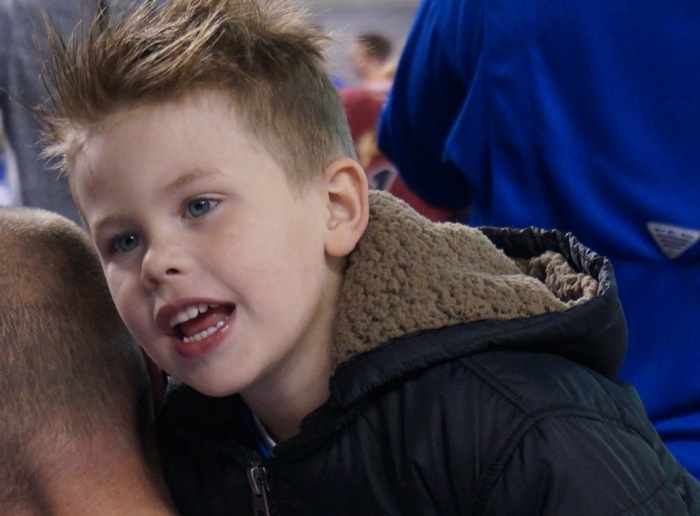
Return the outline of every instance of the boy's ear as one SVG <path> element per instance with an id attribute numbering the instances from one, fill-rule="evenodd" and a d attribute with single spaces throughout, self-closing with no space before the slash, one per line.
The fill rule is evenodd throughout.
<path id="1" fill-rule="evenodd" d="M 328 216 L 325 240 L 325 250 L 328 255 L 335 257 L 344 257 L 350 253 L 366 229 L 369 217 L 368 194 L 368 183 L 366 174 L 362 167 L 354 160 L 344 157 L 333 160 L 326 168 L 324 173 L 325 183 L 327 190 Z"/>

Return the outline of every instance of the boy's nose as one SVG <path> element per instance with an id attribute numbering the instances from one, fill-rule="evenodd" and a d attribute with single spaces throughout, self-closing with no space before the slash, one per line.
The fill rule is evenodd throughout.
<path id="1" fill-rule="evenodd" d="M 149 246 L 142 260 L 141 273 L 141 280 L 143 284 L 152 289 L 180 274 L 184 271 L 183 252 L 177 244 L 170 244 L 166 242 L 162 242 Z"/>

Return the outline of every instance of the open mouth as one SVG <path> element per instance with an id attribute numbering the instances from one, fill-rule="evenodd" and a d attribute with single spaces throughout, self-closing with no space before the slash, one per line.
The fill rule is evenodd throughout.
<path id="1" fill-rule="evenodd" d="M 220 305 L 214 304 L 200 303 L 188 307 L 181 310 L 172 316 L 169 322 L 171 327 L 174 329 L 181 340 L 186 343 L 201 341 L 213 334 L 224 325 L 235 309 L 235 305 Z"/>

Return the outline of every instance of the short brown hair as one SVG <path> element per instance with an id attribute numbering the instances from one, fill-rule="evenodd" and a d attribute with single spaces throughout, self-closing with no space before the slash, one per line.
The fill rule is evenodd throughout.
<path id="1" fill-rule="evenodd" d="M 302 184 L 319 174 L 332 159 L 343 156 L 356 157 L 344 111 L 336 90 L 325 71 L 322 46 L 328 39 L 304 19 L 303 12 L 282 1 L 257 2 L 253 0 L 171 0 L 161 8 L 147 1 L 118 19 L 96 19 L 85 36 L 64 44 L 57 31 L 49 31 L 52 60 L 45 73 L 53 101 L 43 115 L 48 128 L 47 155 L 60 157 L 67 172 L 80 148 L 81 138 L 114 110 L 125 103 L 154 102 L 176 98 L 199 88 L 218 88 L 229 94 L 246 127 L 260 140 L 287 172 L 291 184 Z"/>
<path id="2" fill-rule="evenodd" d="M 96 251 L 85 232 L 66 218 L 41 209 L 0 207 L 0 340 L 3 350 L 0 360 L 0 503 L 9 498 L 31 497 L 26 493 L 38 487 L 32 480 L 31 463 L 52 451 L 45 441 L 58 445 L 80 445 L 94 435 L 110 436 L 116 444 L 123 437 L 146 440 L 152 424 L 151 390 L 141 349 L 124 326 L 113 304 Z"/>

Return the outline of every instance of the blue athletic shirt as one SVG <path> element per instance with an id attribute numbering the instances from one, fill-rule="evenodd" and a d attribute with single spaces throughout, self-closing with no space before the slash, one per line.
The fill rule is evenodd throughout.
<path id="1" fill-rule="evenodd" d="M 583 243 L 612 260 L 629 327 L 630 343 L 621 378 L 636 385 L 654 424 L 672 452 L 696 477 L 700 477 L 700 206 L 700 3 L 696 0 L 596 0 L 563 2 L 548 0 L 425 0 L 417 11 L 379 127 L 379 146 L 397 167 L 407 185 L 427 201 L 443 208 L 459 209 L 470 203 L 469 225 L 554 228 L 573 232 Z"/>

